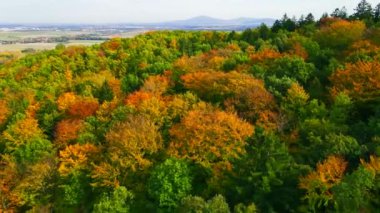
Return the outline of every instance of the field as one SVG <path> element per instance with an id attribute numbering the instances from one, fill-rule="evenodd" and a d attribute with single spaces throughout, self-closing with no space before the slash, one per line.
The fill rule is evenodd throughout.
<path id="1" fill-rule="evenodd" d="M 20 51 L 31 48 L 37 50 L 45 50 L 54 49 L 55 47 L 58 43 L 18 43 L 16 44 L 9 44 L 1 45 L 0 43 L 0 52 L 5 51 Z M 66 43 L 62 43 L 66 45 L 67 46 L 80 45 L 89 46 L 98 43 L 104 42 L 104 40 L 88 40 L 90 41 L 82 40 L 70 40 L 70 41 Z"/>
<path id="2" fill-rule="evenodd" d="M 80 45 L 88 46 L 99 43 L 103 42 L 108 39 L 115 37 L 120 37 L 125 38 L 132 37 L 145 31 L 141 30 L 125 31 L 99 31 L 87 29 L 81 30 L 36 30 L 16 31 L 0 30 L 0 52 L 13 51 L 21 51 L 27 49 L 41 50 L 45 50 L 54 49 L 57 44 L 61 43 L 67 46 Z M 27 43 L 19 42 L 25 39 L 48 38 L 58 38 L 60 37 L 66 37 L 71 38 L 66 42 L 39 42 Z M 78 40 L 74 37 L 79 36 L 86 36 L 94 38 L 100 38 L 93 40 Z M 10 44 L 1 44 L 1 42 L 17 42 Z"/>

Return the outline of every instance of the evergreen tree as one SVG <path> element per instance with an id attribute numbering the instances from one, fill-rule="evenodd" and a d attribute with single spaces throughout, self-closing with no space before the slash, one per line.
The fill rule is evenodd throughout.
<path id="1" fill-rule="evenodd" d="M 377 22 L 375 23 L 380 22 L 380 2 L 379 5 L 378 3 L 374 9 L 374 21 Z"/>
<path id="2" fill-rule="evenodd" d="M 340 8 L 342 9 L 336 8 L 334 11 L 330 16 L 336 18 L 346 19 L 348 18 L 347 9 L 344 7 Z"/>
<path id="3" fill-rule="evenodd" d="M 373 12 L 371 4 L 365 0 L 361 0 L 360 2 L 355 9 L 355 13 L 351 16 L 353 17 L 351 18 L 367 21 L 365 22 L 372 21 L 373 17 Z"/>

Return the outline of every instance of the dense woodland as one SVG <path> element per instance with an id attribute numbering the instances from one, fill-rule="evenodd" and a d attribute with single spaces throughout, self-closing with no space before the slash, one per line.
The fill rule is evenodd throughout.
<path id="1" fill-rule="evenodd" d="M 163 31 L 151 32 L 128 39 L 115 39 L 89 47 L 66 47 L 60 44 L 53 50 L 30 54 L 20 58 L 6 57 L 0 66 L 0 212 L 207 212 L 211 213 L 296 212 L 377 212 L 380 208 L 380 4 L 374 7 L 362 0 L 352 15 L 348 15 L 344 7 L 316 21 L 312 14 L 296 19 L 285 16 L 270 28 L 264 25 L 243 32 L 175 31 Z"/>

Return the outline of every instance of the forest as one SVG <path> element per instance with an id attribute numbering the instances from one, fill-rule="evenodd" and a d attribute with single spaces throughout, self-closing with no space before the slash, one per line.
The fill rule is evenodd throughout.
<path id="1" fill-rule="evenodd" d="M 241 32 L 203 31 L 153 31 L 131 38 L 116 38 L 90 47 L 57 45 L 55 49 L 33 53 L 18 57 L 7 56 L 0 62 L 0 212 L 169 212 L 192 213 L 319 212 L 378 212 L 380 208 L 380 3 L 376 6 L 362 0 L 351 15 L 343 6 L 317 20 L 311 13 L 296 19 L 285 16 L 270 27 L 264 25 Z"/>

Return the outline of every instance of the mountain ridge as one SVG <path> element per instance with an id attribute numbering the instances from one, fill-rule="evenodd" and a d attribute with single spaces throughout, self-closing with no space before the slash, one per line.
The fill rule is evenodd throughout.
<path id="1" fill-rule="evenodd" d="M 164 22 L 154 23 L 156 25 L 182 26 L 199 26 L 197 27 L 204 26 L 250 26 L 258 26 L 263 23 L 268 25 L 272 25 L 274 23 L 275 19 L 269 18 L 256 18 L 242 17 L 231 19 L 222 19 L 201 15 L 203 16 L 198 16 L 187 19 Z"/>

